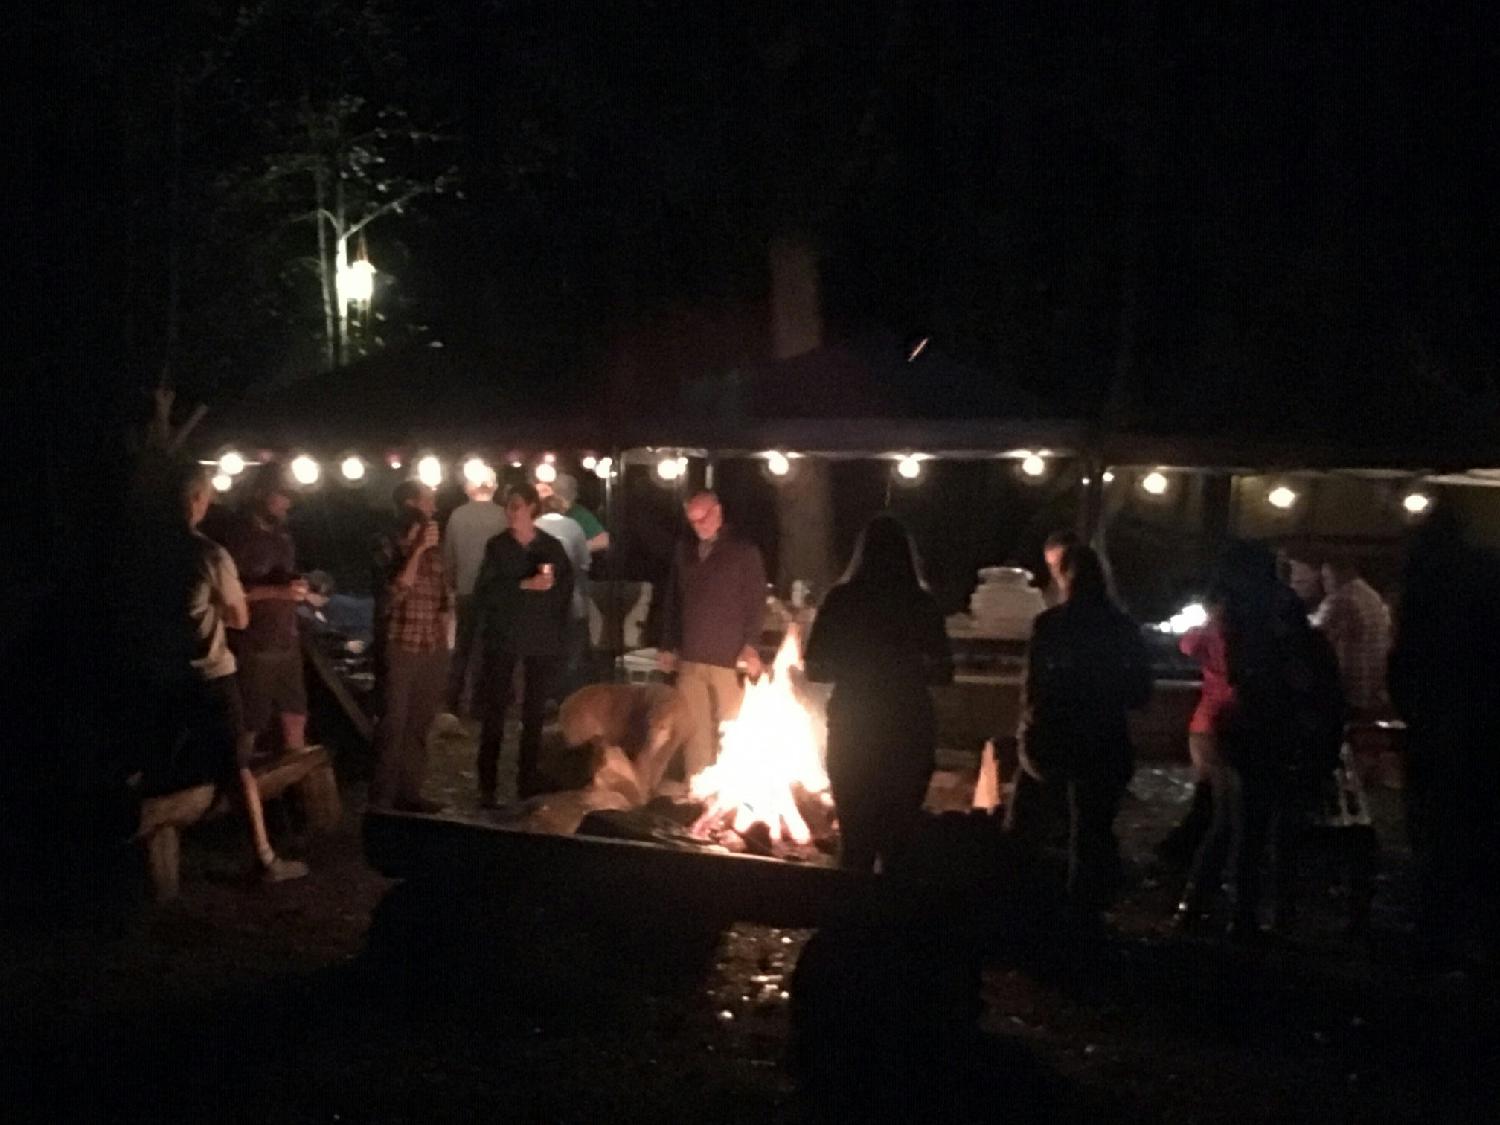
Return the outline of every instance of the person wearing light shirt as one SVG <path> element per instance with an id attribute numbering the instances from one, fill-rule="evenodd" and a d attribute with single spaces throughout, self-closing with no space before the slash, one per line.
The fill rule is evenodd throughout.
<path id="1" fill-rule="evenodd" d="M 1336 656 L 1346 701 L 1353 718 L 1366 718 L 1383 714 L 1387 706 L 1385 683 L 1387 662 L 1391 646 L 1391 615 L 1382 598 L 1358 573 L 1352 563 L 1344 559 L 1331 559 L 1322 565 L 1322 578 L 1326 595 L 1312 617 L 1312 624 L 1328 638 Z"/>
<path id="2" fill-rule="evenodd" d="M 451 513 L 446 526 L 442 549 L 444 566 L 454 589 L 456 612 L 455 642 L 450 665 L 446 709 L 455 716 L 469 713 L 477 662 L 471 657 L 475 651 L 477 613 L 473 600 L 473 593 L 488 541 L 508 528 L 505 510 L 493 501 L 497 483 L 492 473 L 478 482 L 466 483 L 469 500 Z"/>

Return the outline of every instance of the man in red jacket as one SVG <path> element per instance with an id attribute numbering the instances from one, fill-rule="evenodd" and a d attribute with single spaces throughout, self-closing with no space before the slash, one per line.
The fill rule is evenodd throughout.
<path id="1" fill-rule="evenodd" d="M 692 713 L 696 730 L 684 748 L 685 774 L 690 778 L 712 763 L 716 755 L 718 724 L 737 717 L 744 692 L 736 667 L 742 665 L 752 680 L 760 675 L 761 663 L 757 647 L 764 613 L 766 573 L 759 549 L 726 527 L 719 498 L 709 490 L 695 493 L 683 506 L 696 541 L 678 543 L 666 591 L 658 665 L 664 670 L 677 673 L 677 686 Z"/>

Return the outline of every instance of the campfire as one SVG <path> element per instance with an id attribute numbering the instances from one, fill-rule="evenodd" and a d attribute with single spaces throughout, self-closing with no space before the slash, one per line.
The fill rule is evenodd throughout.
<path id="1" fill-rule="evenodd" d="M 738 719 L 721 724 L 719 760 L 690 779 L 690 795 L 705 806 L 690 832 L 700 838 L 720 840 L 731 834 L 748 844 L 760 843 L 766 851 L 807 847 L 832 836 L 833 813 L 828 780 L 823 761 L 822 719 L 807 703 L 801 690 L 802 651 L 797 626 L 789 627 L 769 672 L 748 684 Z"/>

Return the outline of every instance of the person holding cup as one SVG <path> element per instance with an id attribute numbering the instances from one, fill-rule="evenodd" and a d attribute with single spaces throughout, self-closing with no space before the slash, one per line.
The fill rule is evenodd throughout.
<path id="1" fill-rule="evenodd" d="M 297 616 L 298 605 L 308 600 L 310 587 L 297 570 L 295 545 L 287 526 L 295 491 L 280 462 L 263 463 L 249 481 L 244 508 L 222 539 L 243 583 L 249 607 L 249 627 L 232 634 L 231 645 L 236 659 L 247 736 L 263 741 L 274 729 L 284 751 L 306 750 L 307 701 Z"/>
<path id="2" fill-rule="evenodd" d="M 537 769 L 547 699 L 565 650 L 565 637 L 576 575 L 561 541 L 536 526 L 542 508 L 536 488 L 525 482 L 511 486 L 504 504 L 509 527 L 489 540 L 474 591 L 483 656 L 478 705 L 481 711 L 481 731 L 477 765 L 480 807 L 493 807 L 497 804 L 498 766 L 516 667 L 522 671 L 522 726 L 519 745 L 516 793 L 523 798 L 537 793 L 542 785 Z"/>
<path id="3" fill-rule="evenodd" d="M 376 736 L 376 766 L 370 789 L 370 803 L 375 807 L 430 814 L 441 810 L 441 804 L 423 798 L 429 728 L 442 707 L 447 685 L 449 656 L 448 639 L 454 601 L 441 550 L 433 489 L 410 479 L 398 485 L 392 497 L 397 511 L 397 526 L 379 543 L 376 558 L 378 673 L 381 681 L 382 713 Z"/>

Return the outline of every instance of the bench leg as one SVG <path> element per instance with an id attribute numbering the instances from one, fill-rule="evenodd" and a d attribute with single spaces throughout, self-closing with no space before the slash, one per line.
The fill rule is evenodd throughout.
<path id="1" fill-rule="evenodd" d="M 153 898 L 157 902 L 164 902 L 177 897 L 180 887 L 180 832 L 175 826 L 162 826 L 145 839 L 145 845 L 149 877 L 151 881 Z"/>
<path id="2" fill-rule="evenodd" d="M 341 819 L 341 801 L 333 769 L 329 765 L 311 771 L 296 787 L 297 794 L 308 829 L 315 832 L 330 832 L 337 827 Z"/>

